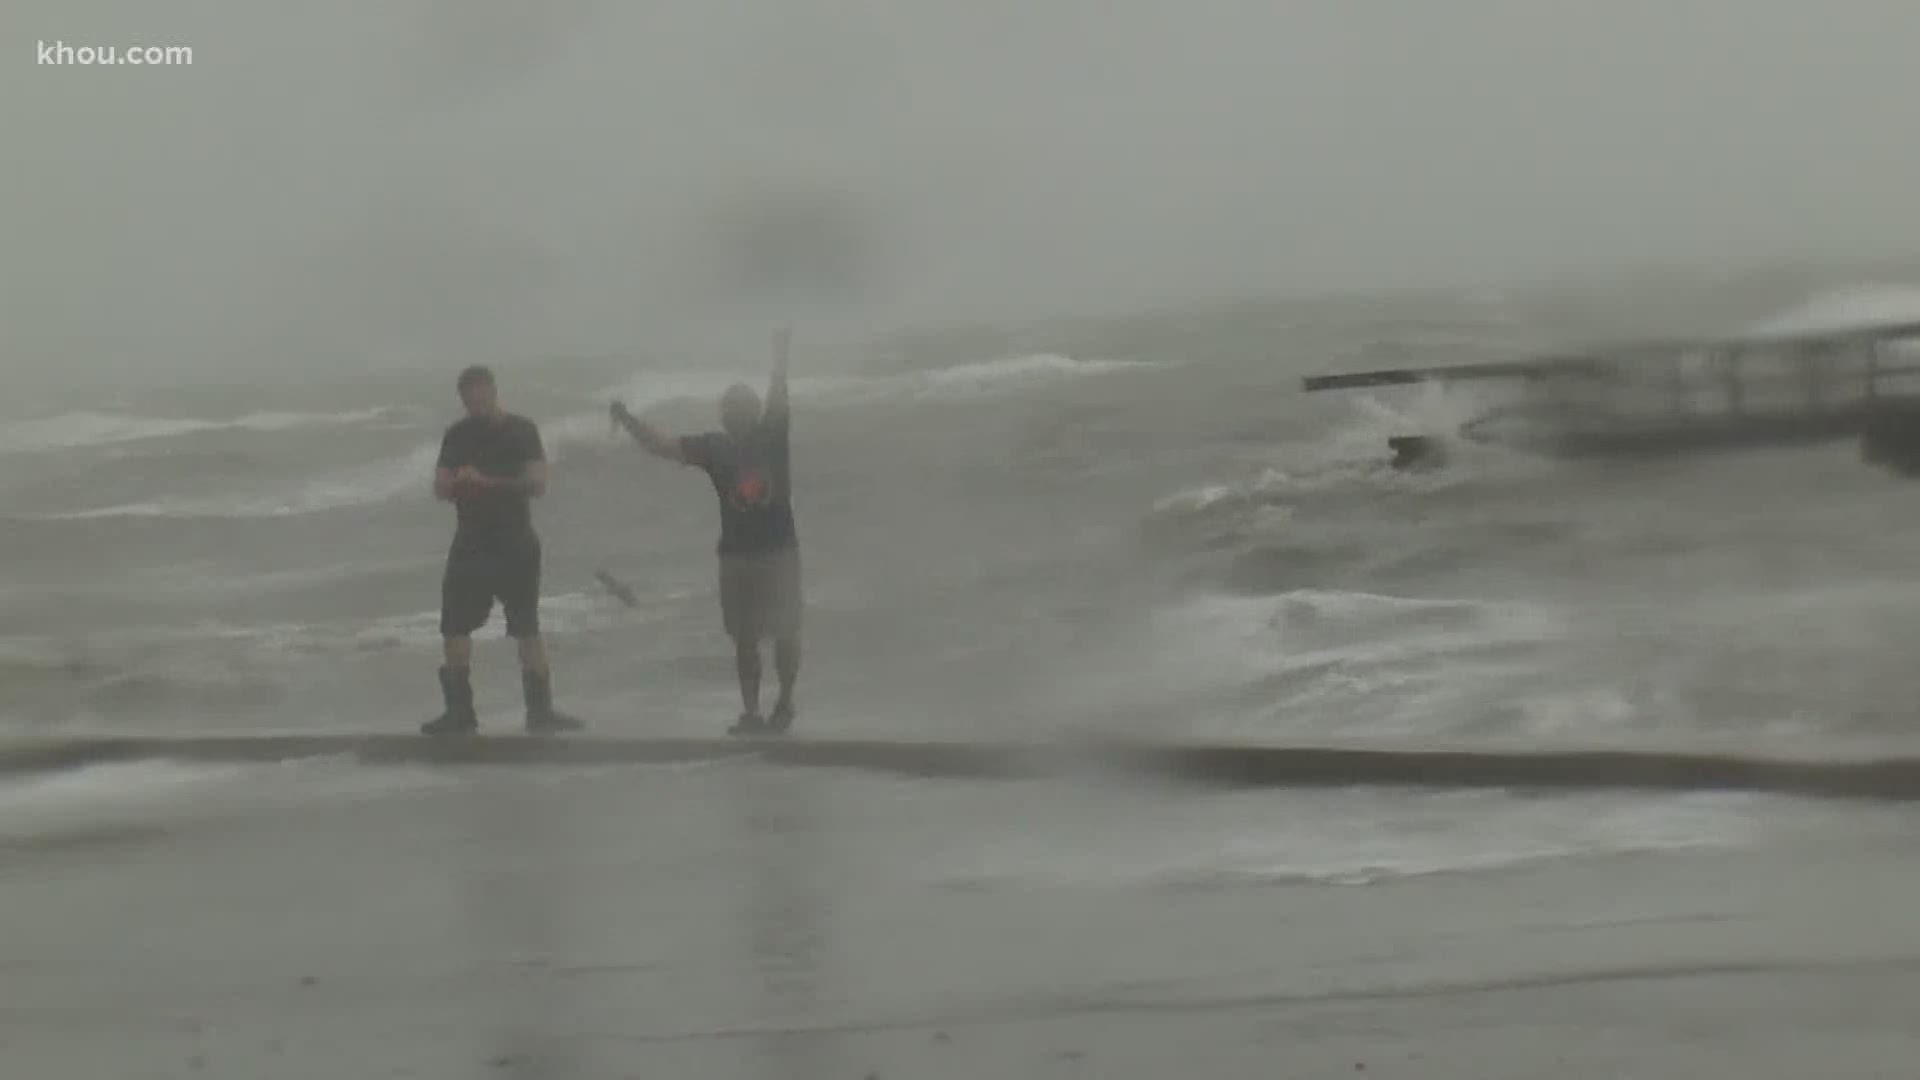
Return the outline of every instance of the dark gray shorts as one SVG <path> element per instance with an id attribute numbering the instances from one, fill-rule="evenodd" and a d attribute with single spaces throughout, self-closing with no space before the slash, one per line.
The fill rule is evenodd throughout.
<path id="1" fill-rule="evenodd" d="M 769 552 L 746 554 L 722 554 L 719 561 L 719 587 L 723 621 L 727 635 L 737 640 L 756 641 L 770 637 L 775 639 L 797 637 L 800 631 L 802 606 L 800 557 L 796 547 Z"/>
<path id="2" fill-rule="evenodd" d="M 540 634 L 539 616 L 542 552 L 538 539 L 530 539 L 475 548 L 456 546 L 449 554 L 442 580 L 440 630 L 443 637 L 468 637 L 487 623 L 496 599 L 503 609 L 507 635 L 518 640 Z"/>

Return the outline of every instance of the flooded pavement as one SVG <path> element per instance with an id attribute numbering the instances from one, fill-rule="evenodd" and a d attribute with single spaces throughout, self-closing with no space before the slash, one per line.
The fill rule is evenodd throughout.
<path id="1" fill-rule="evenodd" d="M 654 1077 L 789 1080 L 1004 1077 L 1579 1076 L 1895 1076 L 1920 1054 L 1920 923 L 1904 913 L 1915 882 L 1909 810 L 1722 795 L 1677 799 L 1376 791 L 1230 793 L 1088 781 L 910 781 L 738 762 L 655 768 L 407 770 L 312 762 L 227 769 L 55 774 L 4 789 L 10 829 L 0 836 L 0 1052 L 18 1076 L 547 1078 Z"/>

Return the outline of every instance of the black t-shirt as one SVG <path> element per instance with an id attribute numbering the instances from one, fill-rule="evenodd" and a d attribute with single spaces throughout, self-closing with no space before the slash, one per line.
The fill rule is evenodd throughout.
<path id="1" fill-rule="evenodd" d="M 752 554 L 797 547 L 797 536 L 791 499 L 787 418 L 781 414 L 767 417 L 753 434 L 741 440 L 719 431 L 683 437 L 680 441 L 682 459 L 706 472 L 719 499 L 721 523 L 718 551 L 722 554 Z"/>
<path id="2" fill-rule="evenodd" d="M 469 465 L 489 477 L 512 478 L 521 476 L 528 463 L 546 460 L 538 427 L 526 417 L 509 413 L 496 417 L 466 417 L 449 426 L 444 436 L 436 467 L 456 470 Z M 524 538 L 533 532 L 529 494 L 491 489 L 476 496 L 456 501 L 457 519 L 456 539 L 473 543 Z"/>

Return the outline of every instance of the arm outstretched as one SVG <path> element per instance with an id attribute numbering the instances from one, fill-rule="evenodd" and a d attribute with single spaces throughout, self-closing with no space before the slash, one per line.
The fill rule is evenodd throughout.
<path id="1" fill-rule="evenodd" d="M 654 455 L 670 461 L 685 463 L 681 440 L 670 435 L 651 424 L 634 416 L 621 401 L 615 400 L 610 404 L 610 415 L 612 420 L 629 434 L 639 446 Z"/>

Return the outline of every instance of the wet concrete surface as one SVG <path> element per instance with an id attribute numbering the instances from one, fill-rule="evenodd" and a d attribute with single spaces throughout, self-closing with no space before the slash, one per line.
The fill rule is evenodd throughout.
<path id="1" fill-rule="evenodd" d="M 1920 922 L 1908 910 L 1920 878 L 1904 810 L 1826 811 L 1754 842 L 1717 848 L 1522 861 L 1487 871 L 1387 876 L 1367 884 L 1136 881 L 957 874 L 981 838 L 1067 815 L 1126 831 L 1205 794 L 1040 782 L 904 781 L 726 762 L 682 767 L 437 772 L 303 802 L 231 799 L 219 812 L 85 823 L 0 844 L 0 1058 L 9 1077 L 750 1078 L 754 1080 L 1305 1077 L 1908 1077 L 1920 1055 Z M 276 787 L 313 782 L 292 771 Z"/>

